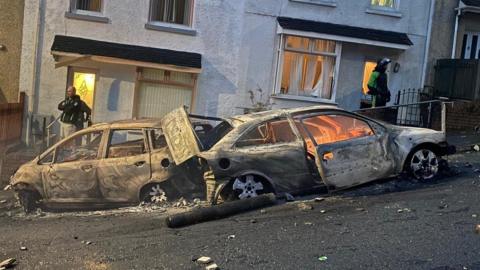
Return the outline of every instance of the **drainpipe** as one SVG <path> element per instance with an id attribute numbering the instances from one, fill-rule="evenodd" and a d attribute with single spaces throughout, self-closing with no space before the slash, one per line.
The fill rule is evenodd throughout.
<path id="1" fill-rule="evenodd" d="M 423 69 L 421 81 L 421 87 L 424 87 L 426 78 L 426 74 L 427 70 L 428 62 L 430 48 L 431 38 L 432 28 L 433 16 L 435 12 L 435 6 L 436 0 L 431 0 L 430 5 L 430 9 L 429 20 L 427 28 L 427 38 L 425 48 L 425 52 L 423 64 Z"/>
<path id="2" fill-rule="evenodd" d="M 40 67 L 42 58 L 43 38 L 44 23 L 45 13 L 45 0 L 40 0 L 39 3 L 37 15 L 37 26 L 35 31 L 34 46 L 34 54 L 33 52 L 34 59 L 32 62 L 33 67 L 32 72 L 32 83 L 28 99 L 28 105 L 26 137 L 26 144 L 30 146 L 32 142 L 31 134 L 32 132 L 32 126 L 33 116 L 35 105 L 34 105 L 36 93 L 40 92 L 39 91 L 40 73 Z"/>
<path id="3" fill-rule="evenodd" d="M 456 49 L 457 40 L 459 21 L 459 17 L 461 14 L 462 10 L 459 2 L 459 7 L 455 9 L 456 11 L 455 25 L 454 30 L 454 34 L 452 46 L 451 59 L 455 59 Z"/>

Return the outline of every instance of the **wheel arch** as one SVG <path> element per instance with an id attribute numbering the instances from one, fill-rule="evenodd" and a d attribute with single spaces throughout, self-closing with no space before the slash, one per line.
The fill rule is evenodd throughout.
<path id="1" fill-rule="evenodd" d="M 425 142 L 418 144 L 412 148 L 411 149 L 405 157 L 402 163 L 403 165 L 403 171 L 407 171 L 408 169 L 409 162 L 414 153 L 418 150 L 423 148 L 424 149 L 428 149 L 433 151 L 438 157 L 440 156 L 439 153 L 441 152 L 441 148 L 437 143 L 431 142 Z"/>

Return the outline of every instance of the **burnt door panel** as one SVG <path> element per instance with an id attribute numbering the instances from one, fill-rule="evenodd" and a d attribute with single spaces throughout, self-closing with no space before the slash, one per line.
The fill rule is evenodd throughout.
<path id="1" fill-rule="evenodd" d="M 97 172 L 98 160 L 91 160 L 89 161 L 81 161 L 49 165 L 44 167 L 42 174 L 44 181 L 44 185 L 48 200 L 52 201 L 87 202 L 100 200 L 98 189 Z"/>
<path id="2" fill-rule="evenodd" d="M 361 184 L 374 180 L 390 176 L 392 174 L 393 164 L 387 157 L 381 143 L 376 136 L 370 136 L 350 140 L 317 146 L 317 166 L 319 167 L 320 175 L 327 186 L 332 189 L 342 189 Z"/>

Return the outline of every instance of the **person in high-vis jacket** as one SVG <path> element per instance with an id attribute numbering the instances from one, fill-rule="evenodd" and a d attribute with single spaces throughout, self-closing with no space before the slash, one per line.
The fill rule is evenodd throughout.
<path id="1" fill-rule="evenodd" d="M 368 94 L 372 96 L 372 107 L 381 107 L 386 105 L 386 103 L 390 101 L 390 96 L 391 96 L 390 92 L 388 88 L 388 77 L 386 73 L 388 66 L 391 62 L 391 60 L 387 58 L 384 58 L 377 62 L 377 65 L 371 75 L 369 81 L 367 85 L 369 90 Z"/>
<path id="2" fill-rule="evenodd" d="M 81 100 L 80 96 L 76 95 L 76 88 L 70 85 L 67 89 L 67 96 L 65 100 L 59 103 L 58 108 L 62 113 L 60 117 L 61 129 L 61 138 L 65 138 L 77 131 L 80 125 L 80 121 L 83 125 L 85 109 L 86 104 Z M 90 110 L 88 107 L 88 116 Z"/>

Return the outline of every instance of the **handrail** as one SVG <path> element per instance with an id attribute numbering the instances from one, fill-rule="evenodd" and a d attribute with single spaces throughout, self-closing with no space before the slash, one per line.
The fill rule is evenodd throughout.
<path id="1" fill-rule="evenodd" d="M 54 119 L 46 128 L 47 134 L 46 142 L 46 146 L 47 148 L 50 147 L 51 133 L 51 129 L 53 125 L 57 122 L 58 122 L 61 117 L 61 115 L 60 115 Z"/>

